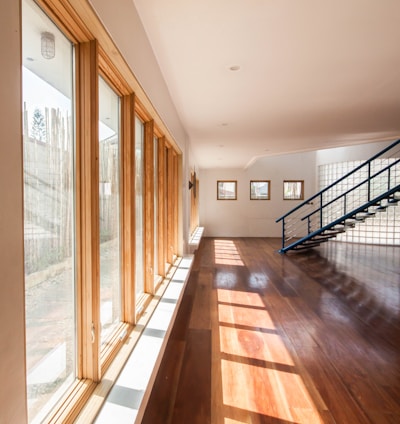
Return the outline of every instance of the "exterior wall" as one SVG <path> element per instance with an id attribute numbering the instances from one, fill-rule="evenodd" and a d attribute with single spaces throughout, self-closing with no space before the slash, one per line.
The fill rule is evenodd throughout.
<path id="1" fill-rule="evenodd" d="M 308 152 L 281 156 L 260 158 L 247 169 L 208 169 L 200 171 L 200 225 L 205 227 L 204 235 L 220 237 L 281 237 L 281 224 L 274 221 L 301 202 L 283 199 L 283 180 L 304 180 L 304 193 L 305 199 L 315 193 L 316 183 L 315 152 Z M 271 200 L 250 200 L 250 180 L 258 180 L 263 179 L 271 181 Z M 237 200 L 231 200 L 217 201 L 217 180 L 225 180 L 238 180 L 238 187 Z"/>
<path id="2" fill-rule="evenodd" d="M 24 301 L 24 268 L 23 245 L 23 207 L 22 176 L 21 89 L 20 30 L 19 26 L 20 8 L 19 2 L 14 0 L 3 0 L 0 18 L 0 30 L 6 42 L 1 44 L 0 63 L 2 83 L 0 102 L 0 122 L 2 133 L 0 144 L 0 196 L 1 200 L 0 213 L 0 267 L 1 271 L 0 282 L 0 374 L 3 382 L 0 386 L 0 422 L 25 424 L 27 420 L 25 378 L 25 366 Z"/>

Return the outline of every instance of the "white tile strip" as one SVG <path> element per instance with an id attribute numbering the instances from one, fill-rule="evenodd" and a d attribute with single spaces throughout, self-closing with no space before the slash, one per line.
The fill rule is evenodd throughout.
<path id="1" fill-rule="evenodd" d="M 125 424 L 133 424 L 142 405 L 145 392 L 150 389 L 149 385 L 151 378 L 158 371 L 155 367 L 162 348 L 166 341 L 166 336 L 173 325 L 173 319 L 192 265 L 193 256 L 182 258 L 173 276 L 135 347 L 128 359 L 121 373 L 110 392 L 95 421 L 96 424 L 108 424 L 112 423 Z"/>

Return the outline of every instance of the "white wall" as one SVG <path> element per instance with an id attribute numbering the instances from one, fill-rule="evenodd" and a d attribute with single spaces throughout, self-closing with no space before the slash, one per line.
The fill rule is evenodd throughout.
<path id="1" fill-rule="evenodd" d="M 283 200 L 283 180 L 297 179 L 305 181 L 305 199 L 318 192 L 318 166 L 323 164 L 356 160 L 367 160 L 392 142 L 382 142 L 303 153 L 271 157 L 260 158 L 247 169 L 205 169 L 200 171 L 200 225 L 205 227 L 204 235 L 219 237 L 237 237 L 241 236 L 256 237 L 281 237 L 281 224 L 274 221 L 301 202 Z M 265 201 L 249 201 L 250 180 L 262 179 L 271 180 L 271 200 Z M 217 180 L 225 180 L 238 180 L 238 199 L 234 201 L 216 201 Z"/>
<path id="2" fill-rule="evenodd" d="M 316 166 L 332 163 L 336 163 L 352 161 L 363 160 L 367 160 L 390 144 L 396 140 L 391 141 L 377 142 L 347 147 L 339 148 L 327 149 L 318 151 L 316 157 Z"/>
<path id="3" fill-rule="evenodd" d="M 0 423 L 26 423 L 25 366 L 24 301 L 23 215 L 22 172 L 21 100 L 20 30 L 19 25 L 20 8 L 18 0 L 3 0 L 0 15 L 0 30 L 6 42 L 1 43 L 0 52 L 1 85 L 0 108 L 0 125 L 1 129 L 0 152 L 0 293 L 0 374 L 2 381 L 0 385 Z"/>
<path id="4" fill-rule="evenodd" d="M 305 180 L 305 199 L 315 193 L 316 186 L 315 163 L 315 152 L 309 152 L 280 156 L 260 158 L 247 169 L 203 169 L 200 173 L 200 225 L 205 227 L 204 236 L 229 237 L 239 237 L 243 236 L 256 237 L 281 237 L 281 224 L 275 222 L 276 219 L 301 202 L 295 201 L 283 200 L 283 179 Z M 271 199 L 263 201 L 259 200 L 250 200 L 250 180 L 260 180 L 265 179 L 271 181 Z M 238 192 L 237 200 L 217 200 L 217 180 L 225 180 L 238 180 Z"/>
<path id="5" fill-rule="evenodd" d="M 132 0 L 89 0 L 94 9 L 140 84 L 144 90 L 171 133 L 182 150 L 185 151 L 185 143 L 187 135 L 178 115 L 151 47 L 137 11 Z"/>

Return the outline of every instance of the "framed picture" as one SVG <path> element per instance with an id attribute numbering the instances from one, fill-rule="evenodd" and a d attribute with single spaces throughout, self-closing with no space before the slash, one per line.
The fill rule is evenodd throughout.
<path id="1" fill-rule="evenodd" d="M 235 180 L 218 180 L 217 183 L 217 200 L 236 200 L 237 198 L 237 181 Z"/>
<path id="2" fill-rule="evenodd" d="M 270 180 L 254 180 L 250 181 L 250 200 L 269 200 L 270 198 Z"/>
<path id="3" fill-rule="evenodd" d="M 283 199 L 286 200 L 303 200 L 304 198 L 304 180 L 284 180 L 283 185 Z"/>

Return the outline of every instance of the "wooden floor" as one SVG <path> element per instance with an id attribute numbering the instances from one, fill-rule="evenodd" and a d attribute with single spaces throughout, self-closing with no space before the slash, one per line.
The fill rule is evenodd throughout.
<path id="1" fill-rule="evenodd" d="M 400 422 L 400 248 L 378 247 L 331 242 L 310 252 L 278 254 L 279 240 L 262 238 L 239 238 L 225 239 L 203 238 L 195 258 L 192 271 L 142 422 L 146 424 L 165 424 L 302 423 L 375 424 Z"/>

